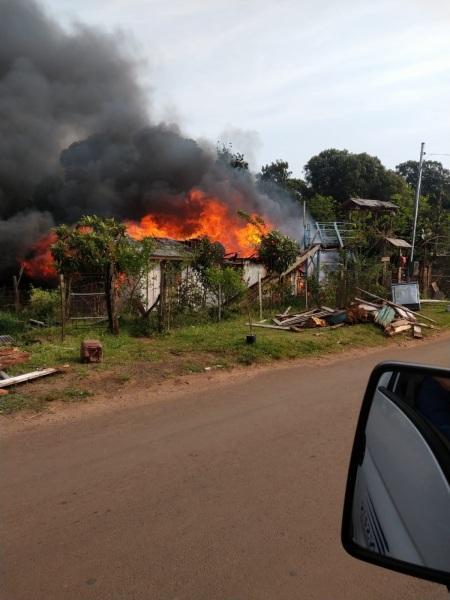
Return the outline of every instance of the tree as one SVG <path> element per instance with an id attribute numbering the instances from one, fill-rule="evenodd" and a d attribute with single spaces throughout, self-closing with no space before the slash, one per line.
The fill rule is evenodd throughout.
<path id="1" fill-rule="evenodd" d="M 336 221 L 336 202 L 332 196 L 323 196 L 319 194 L 316 194 L 307 200 L 307 207 L 312 217 L 319 222 L 327 222 Z"/>
<path id="2" fill-rule="evenodd" d="M 225 249 L 223 245 L 218 242 L 213 242 L 206 236 L 204 236 L 196 240 L 194 248 L 194 255 L 192 263 L 194 268 L 199 271 L 202 271 L 208 268 L 222 264 L 225 254 Z"/>
<path id="3" fill-rule="evenodd" d="M 204 283 L 207 289 L 212 295 L 217 303 L 219 321 L 223 305 L 242 296 L 246 288 L 240 273 L 234 269 L 230 267 L 210 266 L 205 271 Z"/>
<path id="4" fill-rule="evenodd" d="M 275 273 L 280 275 L 290 266 L 294 263 L 298 256 L 299 252 L 299 248 L 298 243 L 275 229 L 262 237 L 258 250 L 259 258 L 270 273 Z"/>
<path id="5" fill-rule="evenodd" d="M 119 284 L 118 275 L 139 276 L 148 265 L 153 245 L 153 241 L 149 238 L 136 242 L 127 235 L 126 226 L 113 219 L 104 219 L 97 216 L 85 216 L 73 227 L 62 225 L 56 228 L 57 241 L 52 245 L 52 253 L 59 271 L 69 278 L 78 273 L 98 273 L 104 283 L 110 333 L 119 334 L 119 327 L 117 307 L 117 300 Z"/>
<path id="6" fill-rule="evenodd" d="M 422 176 L 421 193 L 429 198 L 431 204 L 435 206 L 450 209 L 450 171 L 444 168 L 440 162 L 436 161 L 424 161 L 423 165 Z M 418 179 L 419 162 L 410 160 L 402 163 L 396 166 L 396 172 L 403 177 L 408 184 L 415 190 Z"/>
<path id="7" fill-rule="evenodd" d="M 248 163 L 245 159 L 244 154 L 237 152 L 233 152 L 231 143 L 227 146 L 223 143 L 217 146 L 217 150 L 218 158 L 219 162 L 225 163 L 232 168 L 243 171 L 248 171 L 249 167 Z"/>
<path id="8" fill-rule="evenodd" d="M 333 197 L 339 204 L 351 197 L 359 197 L 386 200 L 390 200 L 391 196 L 401 188 L 402 184 L 401 178 L 393 172 L 386 169 L 378 158 L 371 156 L 366 153 L 352 154 L 346 150 L 328 149 L 311 158 L 305 166 L 305 178 L 312 195 L 316 194 Z"/>
<path id="9" fill-rule="evenodd" d="M 437 161 L 424 161 L 423 166 L 421 192 L 422 196 L 420 200 L 418 216 L 418 256 L 429 257 L 438 253 L 448 252 L 450 245 L 450 171 Z M 412 199 L 417 184 L 419 165 L 418 161 L 407 161 L 396 166 L 396 170 L 404 179 L 408 186 Z M 413 208 L 411 203 L 411 221 Z"/>
<path id="10" fill-rule="evenodd" d="M 261 171 L 258 177 L 261 182 L 267 182 L 271 183 L 276 184 L 282 187 L 286 187 L 289 179 L 292 173 L 289 169 L 289 165 L 288 162 L 280 159 L 277 159 L 276 161 L 266 165 L 262 166 Z"/>

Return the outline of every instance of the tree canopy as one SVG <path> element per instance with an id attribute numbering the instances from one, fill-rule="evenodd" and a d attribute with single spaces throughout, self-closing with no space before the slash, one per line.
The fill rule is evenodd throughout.
<path id="1" fill-rule="evenodd" d="M 116 305 L 117 285 L 117 277 L 120 273 L 137 278 L 148 265 L 153 246 L 153 242 L 150 238 L 146 238 L 138 243 L 127 235 L 126 226 L 114 219 L 106 219 L 96 216 L 84 216 L 73 228 L 63 224 L 55 229 L 57 240 L 52 246 L 52 253 L 59 271 L 69 278 L 75 274 L 84 273 L 95 273 L 101 278 L 104 284 L 109 323 L 111 333 L 118 333 L 119 329 Z"/>
<path id="2" fill-rule="evenodd" d="M 261 181 L 276 184 L 282 187 L 286 187 L 292 173 L 289 169 L 289 165 L 288 162 L 280 159 L 277 160 L 269 164 L 263 165 L 260 173 L 258 176 Z"/>
<path id="3" fill-rule="evenodd" d="M 243 171 L 248 171 L 249 167 L 248 163 L 245 159 L 244 154 L 238 152 L 234 152 L 230 143 L 228 146 L 222 143 L 223 144 L 218 144 L 217 149 L 218 160 L 226 164 L 232 168 Z"/>
<path id="4" fill-rule="evenodd" d="M 317 195 L 333 197 L 339 204 L 351 197 L 358 197 L 385 200 L 389 200 L 393 194 L 398 192 L 402 186 L 402 180 L 397 174 L 385 168 L 379 159 L 366 153 L 354 154 L 346 150 L 339 150 L 331 148 L 323 151 L 309 160 L 305 167 L 305 178 L 311 195 Z"/>
<path id="5" fill-rule="evenodd" d="M 431 204 L 435 206 L 442 206 L 450 209 L 450 171 L 444 168 L 440 162 L 436 161 L 424 161 L 423 165 L 422 174 L 421 194 L 428 197 Z M 397 173 L 403 177 L 409 185 L 415 188 L 418 180 L 419 162 L 410 160 L 399 164 L 396 168 Z"/>

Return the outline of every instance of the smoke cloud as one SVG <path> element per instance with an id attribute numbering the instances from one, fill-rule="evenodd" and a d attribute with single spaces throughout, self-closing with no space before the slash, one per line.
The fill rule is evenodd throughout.
<path id="1" fill-rule="evenodd" d="M 127 52 L 123 38 L 78 24 L 68 33 L 49 18 L 34 0 L 0 0 L 0 271 L 13 266 L 42 234 L 54 225 L 62 222 L 73 223 L 84 214 L 96 214 L 124 219 L 136 219 L 153 212 L 183 216 L 185 194 L 195 186 L 240 208 L 265 214 L 277 223 L 285 223 L 291 232 L 296 232 L 297 212 L 293 202 L 277 193 L 268 195 L 259 190 L 251 174 L 230 169 L 210 148 L 184 136 L 175 124 L 153 124 L 147 110 L 149 102 L 139 85 L 137 61 Z"/>

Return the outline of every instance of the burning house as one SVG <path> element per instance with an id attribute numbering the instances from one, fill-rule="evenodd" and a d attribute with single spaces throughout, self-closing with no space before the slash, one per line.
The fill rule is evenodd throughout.
<path id="1" fill-rule="evenodd" d="M 213 300 L 208 297 L 208 292 L 204 288 L 196 270 L 192 265 L 194 258 L 195 240 L 179 241 L 167 238 L 154 238 L 154 249 L 150 258 L 149 268 L 144 275 L 141 286 L 141 297 L 144 308 L 148 310 L 155 306 L 160 298 L 164 274 L 171 267 L 176 267 L 176 279 L 175 286 L 179 290 L 186 286 L 191 284 L 206 295 L 206 304 L 214 304 Z M 236 253 L 225 256 L 224 265 L 232 268 L 239 272 L 243 281 L 248 288 L 260 280 L 265 278 L 267 274 L 265 267 L 254 257 L 242 257 Z"/>
<path id="2" fill-rule="evenodd" d="M 22 262 L 30 278 L 48 278 L 51 227 L 62 223 L 73 224 L 85 215 L 113 217 L 128 224 L 130 234 L 185 240 L 205 235 L 222 243 L 228 252 L 238 252 L 245 257 L 252 242 L 251 225 L 240 220 L 238 210 L 261 216 L 269 227 L 273 226 L 298 239 L 303 239 L 298 204 L 281 188 L 264 189 L 249 171 L 234 168 L 209 145 L 186 137 L 174 123 L 154 122 L 148 110 L 149 101 L 139 83 L 136 63 L 116 37 L 90 28 L 76 28 L 72 31 L 63 30 L 32 0 L 5 0 L 0 23 L 0 56 L 3 68 L 0 74 L 2 97 L 0 110 L 0 273 L 16 274 Z"/>

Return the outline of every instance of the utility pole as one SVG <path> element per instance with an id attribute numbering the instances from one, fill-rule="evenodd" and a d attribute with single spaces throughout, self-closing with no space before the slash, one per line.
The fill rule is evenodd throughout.
<path id="1" fill-rule="evenodd" d="M 416 232 L 418 216 L 419 201 L 420 195 L 422 177 L 423 161 L 425 143 L 422 141 L 421 146 L 418 177 L 416 189 L 415 194 L 415 200 L 414 221 L 413 226 L 412 245 L 410 259 L 410 267 L 412 268 L 414 257 L 415 246 L 416 238 Z"/>

